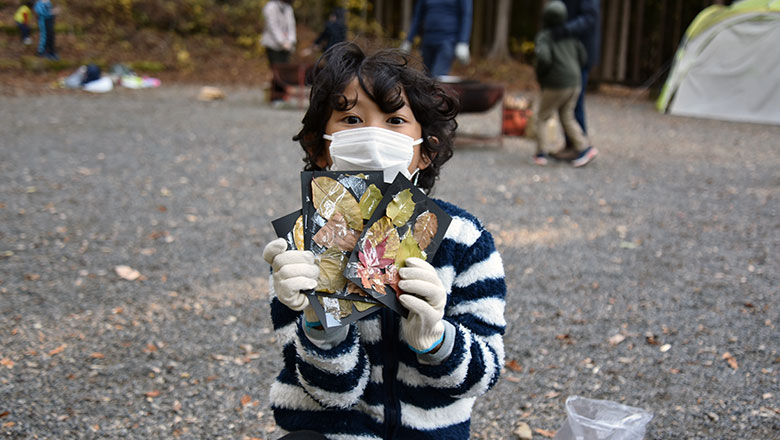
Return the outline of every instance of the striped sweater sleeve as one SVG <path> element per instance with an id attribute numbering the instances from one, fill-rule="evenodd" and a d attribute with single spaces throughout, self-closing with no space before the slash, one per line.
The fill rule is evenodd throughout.
<path id="1" fill-rule="evenodd" d="M 506 325 L 504 317 L 506 287 L 502 260 L 495 247 L 492 237 L 474 217 L 456 207 L 442 202 L 442 206 L 454 217 L 433 262 L 448 294 L 444 319 L 455 327 L 455 337 L 451 354 L 438 365 L 429 365 L 414 359 L 407 359 L 407 376 L 411 382 L 436 388 L 442 392 L 458 398 L 475 397 L 483 394 L 497 382 L 504 360 L 503 336 Z"/>
<path id="2" fill-rule="evenodd" d="M 277 378 L 278 382 L 303 388 L 308 397 L 324 408 L 347 408 L 356 404 L 360 398 L 368 382 L 370 369 L 365 349 L 359 343 L 359 336 L 355 326 L 350 326 L 345 338 L 332 346 L 323 347 L 315 343 L 306 335 L 302 321 L 302 313 L 290 310 L 276 298 L 271 281 L 271 310 L 274 327 L 278 342 L 282 344 L 286 376 Z"/>

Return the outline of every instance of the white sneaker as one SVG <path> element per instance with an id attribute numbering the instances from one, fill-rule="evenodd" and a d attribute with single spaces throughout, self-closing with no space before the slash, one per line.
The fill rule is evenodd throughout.
<path id="1" fill-rule="evenodd" d="M 572 165 L 575 167 L 581 167 L 586 165 L 594 159 L 598 154 L 598 150 L 594 147 L 587 147 L 577 158 L 572 161 Z"/>

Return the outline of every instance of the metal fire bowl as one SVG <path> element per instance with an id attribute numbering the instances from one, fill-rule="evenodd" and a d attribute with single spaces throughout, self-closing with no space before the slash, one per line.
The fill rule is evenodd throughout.
<path id="1" fill-rule="evenodd" d="M 460 112 L 465 113 L 469 113 L 484 112 L 489 110 L 504 96 L 504 86 L 499 84 L 483 83 L 476 80 L 463 79 L 456 77 L 449 76 L 439 78 L 442 87 L 449 91 L 460 100 Z"/>

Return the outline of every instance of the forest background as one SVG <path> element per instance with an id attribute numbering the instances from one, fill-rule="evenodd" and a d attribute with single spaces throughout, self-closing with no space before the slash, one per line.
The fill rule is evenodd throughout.
<path id="1" fill-rule="evenodd" d="M 61 61 L 48 61 L 35 56 L 35 45 L 21 46 L 12 16 L 20 1 L 0 0 L 0 79 L 4 85 L 21 87 L 53 82 L 83 64 L 93 63 L 108 69 L 113 63 L 122 63 L 142 74 L 152 75 L 167 81 L 220 84 L 261 85 L 269 79 L 268 68 L 259 39 L 263 26 L 261 9 L 267 0 L 52 0 L 62 11 L 56 22 L 57 46 Z M 729 4 L 723 0 L 601 0 L 602 57 L 592 74 L 592 84 L 618 84 L 655 90 L 662 84 L 674 53 L 687 27 L 699 11 L 712 4 Z M 453 74 L 503 84 L 510 90 L 528 90 L 537 87 L 531 67 L 534 35 L 539 28 L 544 0 L 475 0 L 471 46 L 473 61 L 469 66 L 454 65 Z M 309 46 L 323 27 L 329 10 L 335 6 L 344 6 L 348 12 L 349 39 L 370 47 L 398 47 L 408 28 L 415 0 L 295 0 L 293 4 L 298 25 L 297 61 L 314 61 L 318 52 L 303 58 L 300 51 Z"/>

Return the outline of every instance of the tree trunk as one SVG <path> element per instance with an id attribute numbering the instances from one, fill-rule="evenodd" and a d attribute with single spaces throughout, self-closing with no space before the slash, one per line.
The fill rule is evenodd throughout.
<path id="1" fill-rule="evenodd" d="M 604 37 L 604 53 L 602 65 L 602 79 L 609 80 L 614 79 L 615 55 L 615 43 L 617 39 L 618 18 L 620 6 L 619 0 L 606 0 L 607 10 L 607 24 Z"/>
<path id="2" fill-rule="evenodd" d="M 385 27 L 383 22 L 384 8 L 384 4 L 383 0 L 374 0 L 374 6 L 375 18 L 376 22 L 380 24 L 384 30 Z"/>
<path id="3" fill-rule="evenodd" d="M 639 82 L 641 73 L 642 61 L 642 52 L 641 54 L 642 43 L 644 39 L 643 29 L 644 25 L 644 20 L 645 0 L 638 0 L 637 5 L 635 19 L 635 31 L 632 50 L 633 54 L 632 67 L 632 73 L 631 77 L 633 82 Z"/>
<path id="4" fill-rule="evenodd" d="M 496 21 L 495 32 L 493 38 L 493 44 L 488 56 L 488 58 L 495 60 L 502 61 L 509 58 L 508 42 L 509 36 L 509 23 L 511 15 L 511 0 L 500 0 L 496 9 Z"/>
<path id="5" fill-rule="evenodd" d="M 473 19 L 471 43 L 472 54 L 478 56 L 483 53 L 483 49 L 482 45 L 484 28 L 484 1 L 476 1 L 473 5 Z"/>
<path id="6" fill-rule="evenodd" d="M 629 26 L 630 22 L 631 4 L 631 0 L 623 0 L 623 8 L 621 22 L 621 29 L 617 65 L 617 80 L 623 82 L 626 78 L 626 70 L 628 54 Z"/>
<path id="7" fill-rule="evenodd" d="M 403 0 L 402 5 L 401 11 L 402 11 L 401 15 L 402 19 L 401 28 L 404 35 L 408 35 L 409 29 L 411 23 L 412 9 L 412 0 Z"/>

